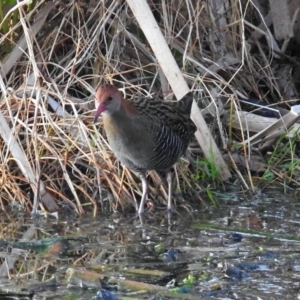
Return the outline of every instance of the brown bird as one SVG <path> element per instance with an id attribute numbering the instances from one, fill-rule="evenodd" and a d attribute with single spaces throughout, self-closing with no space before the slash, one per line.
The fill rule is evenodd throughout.
<path id="1" fill-rule="evenodd" d="M 131 101 L 126 100 L 118 89 L 112 85 L 104 85 L 97 89 L 95 102 L 96 110 L 94 124 L 100 115 L 103 114 L 103 122 L 108 141 L 112 150 L 117 158 L 126 166 L 136 172 L 141 178 L 143 191 L 140 205 L 138 211 L 139 215 L 144 212 L 144 206 L 147 195 L 147 188 L 146 171 L 151 170 L 167 172 L 168 192 L 168 210 L 172 210 L 172 177 L 171 168 L 185 152 L 196 128 L 190 117 L 191 108 L 193 99 L 191 95 L 180 101 L 174 102 L 167 102 L 150 98 L 136 98 Z"/>

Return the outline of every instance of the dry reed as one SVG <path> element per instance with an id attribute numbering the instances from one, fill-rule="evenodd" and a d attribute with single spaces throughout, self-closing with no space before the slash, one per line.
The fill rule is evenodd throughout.
<path id="1" fill-rule="evenodd" d="M 27 160 L 31 175 L 25 175 L 7 143 L 0 137 L 0 194 L 1 208 L 5 211 L 7 204 L 31 211 L 36 192 L 41 186 L 59 202 L 66 202 L 80 214 L 88 207 L 96 213 L 97 209 L 125 209 L 132 206 L 141 193 L 139 180 L 116 161 L 108 146 L 99 124 L 93 125 L 94 91 L 101 83 L 110 82 L 122 88 L 127 98 L 135 96 L 169 96 L 170 89 L 147 42 L 125 1 L 71 1 L 67 3 L 59 1 L 56 5 L 41 3 L 27 13 L 24 3 L 13 9 L 19 9 L 20 21 L 1 37 L 0 44 L 9 43 L 12 49 L 8 54 L 2 53 L 1 99 L 0 109 L 10 129 L 9 136 L 14 138 L 21 150 L 21 157 Z M 183 74 L 212 129 L 215 137 L 219 137 L 221 149 L 225 149 L 234 141 L 243 141 L 249 137 L 249 131 L 245 128 L 237 133 L 227 129 L 226 118 L 232 116 L 232 111 L 240 109 L 236 98 L 247 98 L 249 94 L 267 100 L 271 98 L 284 99 L 283 88 L 278 83 L 274 68 L 274 50 L 266 41 L 272 39 L 271 31 L 259 27 L 266 22 L 261 9 L 252 1 L 222 1 L 172 0 L 156 1 L 152 0 L 149 4 Z M 184 195 L 189 202 L 197 201 L 201 185 L 194 177 L 189 168 L 189 163 L 183 160 L 176 168 L 178 192 Z M 159 178 L 151 173 L 150 199 L 165 194 L 165 185 L 161 186 Z M 246 165 L 248 178 L 242 181 L 246 187 L 252 186 L 250 167 Z"/>

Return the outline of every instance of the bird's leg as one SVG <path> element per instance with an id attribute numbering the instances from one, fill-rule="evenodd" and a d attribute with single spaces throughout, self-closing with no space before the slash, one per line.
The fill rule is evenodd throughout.
<path id="1" fill-rule="evenodd" d="M 142 196 L 139 209 L 138 212 L 138 214 L 140 214 L 144 213 L 144 207 L 147 195 L 148 187 L 146 176 L 145 174 L 139 174 L 142 182 Z"/>
<path id="2" fill-rule="evenodd" d="M 170 170 L 167 174 L 168 191 L 168 203 L 167 205 L 168 211 L 172 211 L 172 173 Z"/>

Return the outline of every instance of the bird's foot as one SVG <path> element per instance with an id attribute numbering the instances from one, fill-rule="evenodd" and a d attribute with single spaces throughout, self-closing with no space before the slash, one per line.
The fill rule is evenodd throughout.
<path id="1" fill-rule="evenodd" d="M 58 219 L 58 212 L 49 213 L 49 212 L 42 210 L 35 210 L 31 212 L 32 219 L 34 220 L 38 220 L 42 217 L 48 218 L 46 217 L 51 216 L 52 216 L 57 219 Z"/>
<path id="2" fill-rule="evenodd" d="M 147 213 L 151 212 L 154 208 L 154 205 L 152 201 L 151 200 L 147 200 L 146 203 L 146 207 L 147 207 L 146 211 Z M 145 208 L 143 204 L 142 206 L 142 202 L 138 210 L 137 211 L 139 215 L 142 214 L 146 213 L 145 212 Z"/>
<path id="3" fill-rule="evenodd" d="M 171 205 L 171 206 L 168 205 L 167 209 L 167 213 L 170 214 L 172 214 L 176 212 L 175 208 Z"/>
<path id="4" fill-rule="evenodd" d="M 175 213 L 176 212 L 176 208 L 175 210 L 174 206 L 169 206 L 168 205 L 167 210 L 168 215 L 171 215 Z"/>

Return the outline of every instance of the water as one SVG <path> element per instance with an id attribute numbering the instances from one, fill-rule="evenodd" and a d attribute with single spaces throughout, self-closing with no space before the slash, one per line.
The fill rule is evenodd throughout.
<path id="1" fill-rule="evenodd" d="M 300 257 L 299 253 L 300 241 L 299 225 L 300 219 L 298 199 L 273 192 L 252 196 L 238 196 L 219 199 L 217 207 L 207 207 L 188 215 L 184 209 L 177 208 L 181 214 L 174 214 L 170 219 L 162 212 L 149 214 L 141 221 L 137 216 L 116 214 L 109 216 L 100 215 L 95 218 L 70 216 L 58 221 L 54 219 L 41 219 L 35 222 L 23 214 L 9 220 L 2 216 L 2 225 L 0 229 L 1 285 L 1 299 L 11 299 L 11 294 L 17 299 L 93 299 L 101 288 L 104 299 L 172 299 L 300 299 Z M 25 234 L 32 239 L 30 243 L 17 243 Z M 7 265 L 12 266 L 8 272 Z"/>

